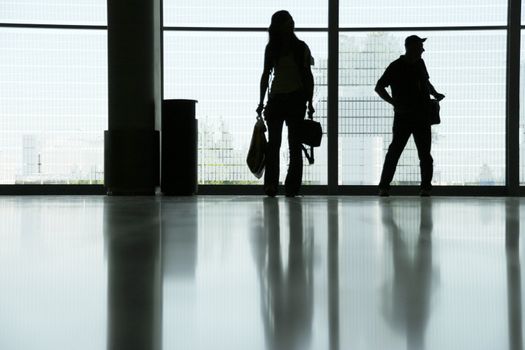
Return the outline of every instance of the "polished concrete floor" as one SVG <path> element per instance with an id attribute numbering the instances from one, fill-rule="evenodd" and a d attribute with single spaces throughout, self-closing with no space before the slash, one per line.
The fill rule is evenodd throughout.
<path id="1" fill-rule="evenodd" d="M 253 197 L 134 198 L 118 197 L 0 197 L 0 350 L 122 349 L 243 349 L 316 349 L 401 349 L 478 350 L 523 349 L 524 315 L 524 273 L 519 262 L 525 251 L 522 235 L 525 225 L 525 200 L 500 198 L 338 197 L 271 198 Z"/>

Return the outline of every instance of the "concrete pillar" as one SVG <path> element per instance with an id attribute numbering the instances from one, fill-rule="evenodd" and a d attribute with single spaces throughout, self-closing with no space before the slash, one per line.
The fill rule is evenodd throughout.
<path id="1" fill-rule="evenodd" d="M 123 195 L 155 194 L 155 187 L 159 185 L 159 131 L 155 130 L 160 118 L 161 98 L 160 49 L 161 17 L 160 0 L 107 0 L 108 20 L 108 84 L 109 114 L 108 129 L 105 133 L 105 184 L 108 194 Z"/>

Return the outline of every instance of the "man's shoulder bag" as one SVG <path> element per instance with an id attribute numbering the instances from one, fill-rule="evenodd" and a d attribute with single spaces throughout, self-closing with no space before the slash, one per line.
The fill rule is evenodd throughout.
<path id="1" fill-rule="evenodd" d="M 429 120 L 431 125 L 436 125 L 441 123 L 440 114 L 440 108 L 439 101 L 438 101 L 434 99 L 430 99 L 429 104 L 428 102 L 428 107 L 427 111 Z"/>

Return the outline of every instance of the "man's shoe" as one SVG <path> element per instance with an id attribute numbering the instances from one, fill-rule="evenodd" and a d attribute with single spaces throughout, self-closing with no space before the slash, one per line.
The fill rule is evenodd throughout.
<path id="1" fill-rule="evenodd" d="M 420 196 L 423 197 L 430 197 L 431 195 L 431 190 L 429 189 L 421 189 L 419 193 Z"/>
<path id="2" fill-rule="evenodd" d="M 390 194 L 388 189 L 379 189 L 379 196 L 382 197 L 388 197 Z"/>

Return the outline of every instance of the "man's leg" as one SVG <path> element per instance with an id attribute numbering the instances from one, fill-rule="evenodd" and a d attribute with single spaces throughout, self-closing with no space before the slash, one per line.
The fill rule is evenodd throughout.
<path id="1" fill-rule="evenodd" d="M 422 125 L 415 128 L 413 133 L 415 142 L 418 152 L 420 162 L 421 176 L 421 189 L 427 191 L 431 191 L 432 187 L 431 183 L 433 175 L 433 159 L 431 155 L 431 125 Z"/>
<path id="2" fill-rule="evenodd" d="M 394 176 L 398 161 L 404 148 L 406 145 L 410 136 L 411 132 L 409 125 L 395 120 L 393 127 L 393 138 L 386 155 L 379 185 L 380 190 L 390 190 L 390 184 Z"/>
<path id="3" fill-rule="evenodd" d="M 283 120 L 281 119 L 276 118 L 267 120 L 268 132 L 268 137 L 269 137 L 266 154 L 266 161 L 264 179 L 264 189 L 266 195 L 273 196 L 277 195 L 279 176 L 280 150 L 282 135 Z"/>

